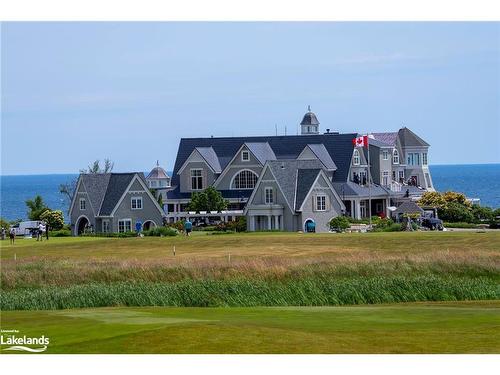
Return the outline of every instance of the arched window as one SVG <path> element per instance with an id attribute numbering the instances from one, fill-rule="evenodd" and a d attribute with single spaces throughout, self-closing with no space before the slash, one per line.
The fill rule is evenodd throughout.
<path id="1" fill-rule="evenodd" d="M 252 189 L 254 188 L 257 181 L 258 177 L 255 173 L 249 170 L 243 170 L 238 173 L 238 175 L 237 173 L 233 179 L 233 183 L 231 185 L 233 189 Z"/>
<path id="2" fill-rule="evenodd" d="M 356 149 L 354 150 L 353 159 L 353 164 L 356 165 L 360 165 L 360 155 L 358 150 Z"/>
<path id="3" fill-rule="evenodd" d="M 399 154 L 397 149 L 394 149 L 393 154 L 393 164 L 399 164 Z"/>

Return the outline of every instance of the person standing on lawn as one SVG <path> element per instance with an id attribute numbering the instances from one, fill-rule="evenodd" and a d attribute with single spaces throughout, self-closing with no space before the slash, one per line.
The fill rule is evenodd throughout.
<path id="1" fill-rule="evenodd" d="M 192 229 L 192 223 L 188 220 L 190 219 L 187 219 L 184 224 L 184 228 L 186 233 L 186 236 L 189 236 Z"/>
<path id="2" fill-rule="evenodd" d="M 9 232 L 10 244 L 13 245 L 14 245 L 15 241 L 15 229 L 13 228 L 11 228 Z"/>

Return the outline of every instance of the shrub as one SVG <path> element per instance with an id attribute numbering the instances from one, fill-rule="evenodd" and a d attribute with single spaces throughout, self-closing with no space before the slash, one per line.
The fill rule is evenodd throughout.
<path id="1" fill-rule="evenodd" d="M 355 219 L 351 217 L 347 217 L 348 221 L 352 224 L 369 224 L 369 220 L 367 219 Z"/>
<path id="2" fill-rule="evenodd" d="M 49 237 L 70 237 L 72 234 L 70 230 L 66 229 L 60 229 L 62 230 L 57 230 L 49 231 Z"/>
<path id="3" fill-rule="evenodd" d="M 445 222 L 443 223 L 444 227 L 455 228 L 477 228 L 477 224 L 461 222 Z"/>
<path id="4" fill-rule="evenodd" d="M 391 219 L 389 218 L 385 218 L 375 217 L 372 222 L 377 228 L 382 229 L 392 226 L 394 223 L 395 222 Z"/>
<path id="5" fill-rule="evenodd" d="M 156 227 L 146 231 L 142 231 L 145 236 L 175 236 L 179 233 L 176 229 L 169 227 Z"/>
<path id="6" fill-rule="evenodd" d="M 344 216 L 339 216 L 332 218 L 329 223 L 329 226 L 332 231 L 340 232 L 344 232 L 346 229 L 350 227 L 350 223 L 348 218 Z"/>
<path id="7" fill-rule="evenodd" d="M 122 232 L 116 233 L 112 232 L 106 233 L 84 233 L 79 236 L 86 237 L 98 237 L 119 238 L 123 238 L 136 237 L 137 233 L 133 231 L 129 231 L 131 232 Z"/>
<path id="8" fill-rule="evenodd" d="M 235 219 L 237 220 L 227 222 L 227 226 L 229 230 L 232 230 L 238 232 L 245 232 L 247 229 L 247 224 L 246 217 L 244 216 L 239 216 Z"/>
<path id="9" fill-rule="evenodd" d="M 179 220 L 179 221 L 172 223 L 167 223 L 166 226 L 172 228 L 176 229 L 179 232 L 183 232 L 184 230 L 184 226 L 185 220 Z"/>

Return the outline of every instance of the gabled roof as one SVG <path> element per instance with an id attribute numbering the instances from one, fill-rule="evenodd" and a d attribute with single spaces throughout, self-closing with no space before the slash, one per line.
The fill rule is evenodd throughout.
<path id="1" fill-rule="evenodd" d="M 404 201 L 394 212 L 394 214 L 423 214 L 424 212 L 422 208 L 418 206 L 415 202 L 411 201 Z"/>
<path id="2" fill-rule="evenodd" d="M 207 163 L 214 171 L 216 173 L 221 173 L 222 169 L 217 155 L 212 147 L 196 147 L 196 149 Z"/>
<path id="3" fill-rule="evenodd" d="M 325 144 L 307 144 L 307 145 L 316 156 L 323 164 L 326 169 L 331 170 L 335 170 L 338 168 L 337 167 L 331 157 L 324 145 Z"/>
<path id="4" fill-rule="evenodd" d="M 398 134 L 398 132 L 386 132 L 384 133 L 374 133 L 370 134 L 373 135 L 375 139 L 389 145 L 394 146 L 395 146 L 397 140 Z"/>
<path id="5" fill-rule="evenodd" d="M 110 176 L 109 181 L 104 199 L 100 208 L 98 215 L 101 216 L 108 216 L 110 215 L 134 177 L 137 173 L 111 173 Z"/>
<path id="6" fill-rule="evenodd" d="M 407 147 L 418 146 L 416 147 L 425 146 L 431 146 L 421 138 L 414 133 L 409 129 L 405 127 L 403 127 L 403 128 L 399 130 L 398 134 L 402 147 Z"/>
<path id="7" fill-rule="evenodd" d="M 268 142 L 245 142 L 246 146 L 259 161 L 263 166 L 267 160 L 276 160 L 276 156 L 274 152 Z"/>
<path id="8" fill-rule="evenodd" d="M 85 188 L 95 215 L 98 215 L 100 208 L 105 196 L 111 174 L 107 173 L 108 174 L 81 174 L 80 178 Z"/>
<path id="9" fill-rule="evenodd" d="M 277 160 L 275 161 L 268 161 L 267 163 L 279 186 L 291 210 L 294 211 L 298 206 L 295 204 L 299 181 L 298 180 L 298 173 L 299 169 L 306 170 L 311 169 L 316 170 L 316 177 L 322 167 L 320 160 Z M 307 185 L 310 176 L 304 174 L 301 179 L 301 183 Z M 309 193 L 310 187 L 305 194 Z M 298 190 L 300 190 L 302 195 L 302 187 Z"/>
<path id="10" fill-rule="evenodd" d="M 298 169 L 297 174 L 296 194 L 295 203 L 295 210 L 299 210 L 301 206 L 312 187 L 317 177 L 321 170 L 322 169 Z"/>
<path id="11" fill-rule="evenodd" d="M 343 134 L 328 134 L 323 134 L 288 136 L 233 137 L 209 138 L 182 138 L 180 142 L 174 167 L 172 180 L 172 186 L 179 185 L 179 177 L 178 172 L 194 149 L 197 147 L 212 147 L 219 159 L 222 170 L 241 147 L 244 143 L 268 143 L 275 155 L 277 160 L 290 159 L 295 159 L 303 150 L 307 144 L 323 144 L 335 165 L 337 169 L 333 177 L 334 181 L 347 181 L 348 174 L 353 150 L 352 140 L 356 135 L 355 133 Z"/>
<path id="12" fill-rule="evenodd" d="M 84 185 L 94 212 L 94 216 L 110 216 L 131 183 L 136 176 L 143 186 L 144 190 L 151 198 L 159 210 L 163 212 L 161 208 L 156 201 L 147 188 L 146 181 L 143 172 L 131 172 L 129 173 L 117 173 L 95 174 L 80 174 L 79 181 Z M 71 208 L 72 209 L 76 197 L 76 193 Z"/>

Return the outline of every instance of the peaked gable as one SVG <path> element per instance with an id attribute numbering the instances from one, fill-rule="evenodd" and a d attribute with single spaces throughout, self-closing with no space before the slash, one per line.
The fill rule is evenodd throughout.
<path id="1" fill-rule="evenodd" d="M 217 155 L 212 147 L 195 147 L 190 154 L 188 158 L 187 157 L 180 169 L 176 173 L 174 170 L 174 176 L 182 173 L 190 161 L 197 162 L 203 162 L 207 164 L 210 169 L 215 173 L 221 173 L 221 166 Z"/>
<path id="2" fill-rule="evenodd" d="M 421 146 L 426 147 L 431 146 L 409 129 L 405 127 L 404 128 L 400 129 L 398 133 L 398 137 L 403 148 L 404 147 L 410 147 L 414 146 L 421 147 Z"/>
<path id="3" fill-rule="evenodd" d="M 105 196 L 99 212 L 99 216 L 110 216 L 112 212 L 129 186 L 133 179 L 136 174 L 134 173 L 113 173 L 110 177 Z"/>
<path id="4" fill-rule="evenodd" d="M 245 144 L 249 150 L 262 165 L 264 165 L 266 161 L 271 160 L 276 160 L 276 156 L 274 152 L 270 146 L 268 142 L 246 142 Z"/>
<path id="5" fill-rule="evenodd" d="M 299 210 L 317 178 L 319 173 L 320 173 L 320 169 L 298 169 L 297 175 L 296 192 L 295 206 L 295 210 Z"/>
<path id="6" fill-rule="evenodd" d="M 324 144 L 307 144 L 304 149 L 298 157 L 298 159 L 301 159 L 301 156 L 306 156 L 309 151 L 312 156 L 320 160 L 325 168 L 330 171 L 334 171 L 337 170 L 337 166 L 336 166 Z M 302 160 L 307 160 L 306 158 Z"/>

